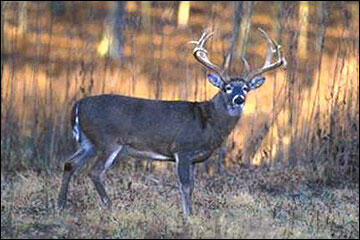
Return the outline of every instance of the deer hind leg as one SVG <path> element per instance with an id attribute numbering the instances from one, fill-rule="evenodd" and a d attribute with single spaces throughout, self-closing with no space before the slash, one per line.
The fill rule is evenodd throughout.
<path id="1" fill-rule="evenodd" d="M 194 188 L 195 172 L 195 165 L 193 162 L 190 166 L 190 198 L 191 198 Z"/>
<path id="2" fill-rule="evenodd" d="M 67 159 L 64 165 L 64 169 L 61 187 L 58 199 L 58 207 L 61 211 L 65 207 L 67 198 L 69 183 L 71 179 L 72 176 L 76 176 L 80 171 L 87 161 L 93 154 L 94 150 L 92 145 L 88 139 L 84 136 L 84 140 L 80 143 L 80 147 L 78 151 L 72 155 L 69 159 Z"/>
<path id="3" fill-rule="evenodd" d="M 114 148 L 104 150 L 98 157 L 90 172 L 89 171 L 89 176 L 93 183 L 102 201 L 107 207 L 111 207 L 111 201 L 106 192 L 104 185 L 104 179 L 106 170 L 110 168 L 118 154 L 119 154 L 123 147 L 124 146 L 117 146 L 114 150 Z"/>
<path id="4" fill-rule="evenodd" d="M 191 197 L 193 191 L 194 185 L 194 166 L 191 160 L 191 158 L 177 154 L 175 154 L 176 166 L 176 172 L 178 179 L 178 183 L 182 204 L 183 212 L 183 216 L 186 218 L 190 215 L 192 214 Z"/>

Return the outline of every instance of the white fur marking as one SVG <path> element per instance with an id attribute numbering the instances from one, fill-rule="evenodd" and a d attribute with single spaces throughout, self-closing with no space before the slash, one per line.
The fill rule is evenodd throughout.
<path id="1" fill-rule="evenodd" d="M 80 136 L 79 132 L 80 132 L 78 128 L 78 125 L 75 125 L 73 131 L 73 136 L 78 143 L 79 141 Z"/>
<path id="2" fill-rule="evenodd" d="M 76 105 L 75 114 L 75 122 L 73 130 L 73 135 L 76 141 L 79 142 L 80 138 L 80 131 L 81 131 L 80 129 L 79 118 L 78 114 L 79 110 L 79 104 Z"/>
<path id="3" fill-rule="evenodd" d="M 143 157 L 150 158 L 156 160 L 167 160 L 171 159 L 171 158 L 165 155 L 164 155 L 157 153 L 149 151 L 140 151 L 130 147 L 128 147 L 126 148 L 129 155 L 135 157 Z"/>
<path id="4" fill-rule="evenodd" d="M 183 210 L 185 215 L 189 215 L 189 212 L 187 212 L 186 200 L 185 199 L 185 194 L 183 190 L 183 187 L 181 183 L 180 178 L 178 171 L 178 167 L 179 161 L 178 155 L 176 152 L 174 155 L 176 163 L 176 174 L 178 177 L 178 183 L 180 194 L 182 205 Z"/>
<path id="5" fill-rule="evenodd" d="M 177 166 L 179 161 L 178 156 L 178 154 L 176 152 L 174 155 L 176 163 L 176 167 Z"/>
<path id="6" fill-rule="evenodd" d="M 148 157 L 159 160 L 166 160 L 170 159 L 170 158 L 164 155 L 162 155 L 157 153 L 151 152 L 144 151 L 140 152 L 140 153 Z"/>
<path id="7" fill-rule="evenodd" d="M 83 138 L 81 139 L 83 139 L 80 144 L 82 148 L 86 150 L 87 151 L 89 151 L 92 147 L 92 145 L 89 139 L 83 134 L 82 133 Z"/>
<path id="8" fill-rule="evenodd" d="M 105 169 L 108 169 L 112 164 L 114 160 L 120 151 L 123 147 L 124 146 L 119 146 L 107 159 L 105 163 Z"/>
<path id="9" fill-rule="evenodd" d="M 79 123 L 78 115 L 79 109 L 79 104 L 77 104 L 75 111 L 76 118 L 75 119 L 75 123 Z"/>

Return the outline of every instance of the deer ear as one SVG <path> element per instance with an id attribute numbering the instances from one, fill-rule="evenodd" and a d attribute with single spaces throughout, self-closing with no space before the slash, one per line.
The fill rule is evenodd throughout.
<path id="1" fill-rule="evenodd" d="M 208 74 L 207 76 L 211 84 L 212 84 L 216 87 L 222 89 L 223 85 L 223 82 L 220 76 L 216 74 Z"/>
<path id="2" fill-rule="evenodd" d="M 249 90 L 253 90 L 261 86 L 262 86 L 265 81 L 265 78 L 263 77 L 256 77 L 252 79 L 251 79 L 248 84 L 248 87 L 251 89 Z"/>

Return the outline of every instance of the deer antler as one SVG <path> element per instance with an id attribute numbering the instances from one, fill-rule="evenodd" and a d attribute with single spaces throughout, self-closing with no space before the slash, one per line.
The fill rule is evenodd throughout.
<path id="1" fill-rule="evenodd" d="M 258 29 L 264 36 L 267 41 L 267 52 L 265 62 L 263 66 L 263 67 L 254 70 L 250 72 L 250 68 L 248 63 L 245 58 L 242 58 L 245 67 L 244 76 L 245 81 L 249 81 L 253 78 L 261 74 L 271 70 L 279 67 L 282 65 L 286 67 L 287 62 L 286 61 L 284 57 L 282 57 L 281 52 L 280 50 L 281 46 L 271 39 L 263 29 L 259 28 Z M 275 52 L 276 54 L 277 60 L 273 63 L 271 63 L 272 57 Z"/>
<path id="2" fill-rule="evenodd" d="M 228 63 L 225 63 L 225 67 L 221 68 L 217 65 L 211 62 L 208 57 L 208 53 L 204 46 L 205 45 L 207 40 L 214 34 L 213 32 L 209 33 L 205 31 L 201 36 L 199 40 L 197 41 L 191 41 L 188 43 L 192 43 L 196 45 L 193 51 L 193 54 L 196 60 L 206 67 L 206 68 L 215 72 L 219 75 L 224 82 L 227 82 L 227 72 L 226 74 Z M 229 62 L 230 59 L 227 59 L 226 62 Z"/>

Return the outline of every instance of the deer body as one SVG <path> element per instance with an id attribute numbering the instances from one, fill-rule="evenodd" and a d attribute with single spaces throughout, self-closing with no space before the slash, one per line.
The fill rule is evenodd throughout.
<path id="1" fill-rule="evenodd" d="M 213 151 L 219 147 L 235 127 L 241 115 L 244 105 L 246 94 L 262 85 L 265 79 L 257 76 L 263 72 L 281 65 L 285 62 L 278 53 L 278 61 L 270 66 L 272 51 L 268 53 L 264 67 L 264 71 L 257 70 L 248 74 L 243 78 L 230 78 L 218 67 L 209 61 L 207 57 L 207 52 L 203 46 L 210 36 L 205 33 L 196 43 L 196 47 L 193 54 L 197 60 L 215 73 L 208 75 L 210 82 L 221 90 L 211 100 L 200 102 L 176 101 L 164 101 L 144 99 L 115 95 L 103 95 L 87 97 L 80 100 L 73 107 L 71 120 L 75 138 L 79 145 L 79 150 L 65 162 L 64 171 L 58 202 L 60 208 L 65 207 L 69 183 L 72 176 L 77 174 L 92 156 L 97 155 L 97 159 L 89 174 L 104 204 L 110 206 L 111 201 L 107 195 L 104 186 L 104 179 L 105 171 L 110 168 L 118 156 L 127 156 L 151 158 L 155 160 L 170 161 L 176 162 L 176 170 L 183 209 L 183 215 L 187 218 L 191 213 L 191 197 L 194 186 L 194 165 L 209 158 Z M 272 41 L 268 38 L 268 47 L 274 46 Z M 244 59 L 246 70 L 250 70 L 247 63 Z M 248 75 L 252 76 L 247 79 Z"/>
<path id="2" fill-rule="evenodd" d="M 81 130 L 94 145 L 98 148 L 105 148 L 114 143 L 139 152 L 152 152 L 162 156 L 159 160 L 165 158 L 174 160 L 174 154 L 178 152 L 209 152 L 210 155 L 214 149 L 218 148 L 235 126 L 240 115 L 235 117 L 224 114 L 226 112 L 225 105 L 218 94 L 212 100 L 203 102 L 169 101 L 161 101 L 128 97 L 117 95 L 102 95 L 84 98 L 78 103 L 79 108 L 78 117 L 80 121 Z M 73 127 L 75 123 L 75 106 L 73 112 Z M 199 161 L 206 160 L 200 158 L 194 161 Z"/>

